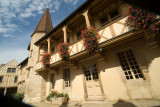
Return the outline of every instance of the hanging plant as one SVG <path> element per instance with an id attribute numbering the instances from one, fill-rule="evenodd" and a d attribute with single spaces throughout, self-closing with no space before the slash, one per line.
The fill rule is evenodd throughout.
<path id="1" fill-rule="evenodd" d="M 148 29 L 148 28 L 150 29 L 159 31 L 160 30 L 160 26 L 159 21 L 160 23 L 160 18 L 158 18 L 156 14 L 152 13 L 140 8 L 133 6 L 128 6 L 128 7 L 124 9 L 127 9 L 126 14 L 127 16 L 128 14 L 128 18 L 129 24 L 130 24 L 134 25 L 135 29 Z"/>
<path id="2" fill-rule="evenodd" d="M 89 27 L 81 31 L 82 40 L 83 40 L 85 46 L 85 50 L 86 48 L 87 50 L 90 55 L 94 54 L 96 49 L 98 45 L 98 40 L 100 37 L 100 36 L 93 27 Z"/>
<path id="3" fill-rule="evenodd" d="M 69 57 L 69 44 L 66 42 L 62 42 L 64 43 L 59 43 L 58 47 L 57 48 L 58 52 L 60 56 L 63 60 L 67 60 Z"/>
<path id="4" fill-rule="evenodd" d="M 51 54 L 49 53 L 44 53 L 42 56 L 41 61 L 45 69 L 46 67 L 48 69 L 50 66 L 50 62 Z"/>

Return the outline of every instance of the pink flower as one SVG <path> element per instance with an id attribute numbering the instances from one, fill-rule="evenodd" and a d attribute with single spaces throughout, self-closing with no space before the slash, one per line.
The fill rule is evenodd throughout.
<path id="1" fill-rule="evenodd" d="M 144 28 L 147 26 L 143 25 L 143 29 Z"/>

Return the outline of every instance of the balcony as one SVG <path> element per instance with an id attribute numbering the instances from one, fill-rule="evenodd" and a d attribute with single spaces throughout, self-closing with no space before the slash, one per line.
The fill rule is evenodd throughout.
<path id="1" fill-rule="evenodd" d="M 118 36 L 126 33 L 132 30 L 133 30 L 133 28 L 129 26 L 127 26 L 126 20 L 127 22 L 127 17 L 123 17 L 125 18 L 122 18 L 116 21 L 112 24 L 110 24 L 110 25 L 103 28 L 99 30 L 98 31 L 98 32 L 100 36 L 99 44 L 105 43 L 106 41 Z M 78 54 L 85 50 L 85 48 L 83 44 L 83 42 L 84 41 L 80 40 L 76 42 L 75 43 L 70 45 L 69 48 L 70 57 L 71 57 L 76 54 Z M 56 52 L 52 54 L 51 57 L 50 63 L 53 68 L 55 66 L 53 65 L 59 62 L 63 62 L 60 57 L 58 53 Z M 37 70 L 39 70 L 43 68 L 43 66 L 41 62 L 38 62 L 37 65 Z"/>

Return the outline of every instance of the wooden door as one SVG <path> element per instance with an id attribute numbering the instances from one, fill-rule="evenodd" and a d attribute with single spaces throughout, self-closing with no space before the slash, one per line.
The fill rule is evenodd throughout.
<path id="1" fill-rule="evenodd" d="M 84 71 L 86 83 L 87 92 L 88 98 L 102 98 L 102 93 L 99 80 L 99 77 L 96 64 L 90 64 L 92 65 L 88 65 L 84 66 Z"/>

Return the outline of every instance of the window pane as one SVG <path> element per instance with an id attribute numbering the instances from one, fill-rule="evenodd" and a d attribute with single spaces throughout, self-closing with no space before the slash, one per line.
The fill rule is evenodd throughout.
<path id="1" fill-rule="evenodd" d="M 14 74 L 16 72 L 16 68 L 13 68 L 12 71 Z"/>
<path id="2" fill-rule="evenodd" d="M 11 68 L 8 68 L 7 72 L 10 73 L 11 72 Z"/>
<path id="3" fill-rule="evenodd" d="M 3 77 L 4 76 L 0 76 L 0 83 L 2 83 Z"/>
<path id="4" fill-rule="evenodd" d="M 66 87 L 70 87 L 70 72 L 69 68 L 67 69 L 65 69 L 64 74 L 65 78 L 64 76 L 65 86 Z"/>
<path id="5" fill-rule="evenodd" d="M 51 79 L 52 89 L 54 89 L 55 83 L 55 75 L 53 74 L 51 74 Z"/>

